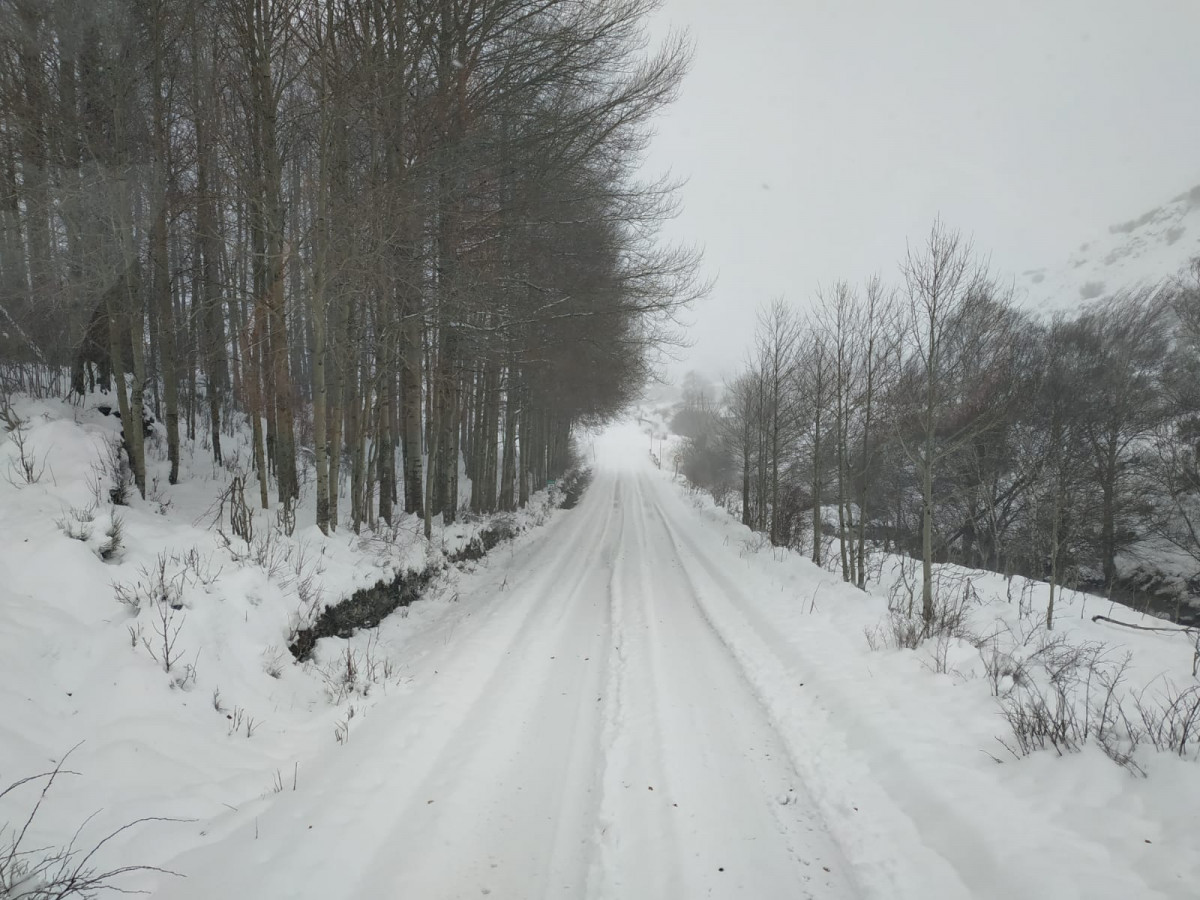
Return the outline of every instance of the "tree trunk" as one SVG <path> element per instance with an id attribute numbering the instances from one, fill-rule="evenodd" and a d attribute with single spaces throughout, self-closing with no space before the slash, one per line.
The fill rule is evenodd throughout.
<path id="1" fill-rule="evenodd" d="M 130 394 L 125 393 L 127 368 L 124 357 L 123 346 L 126 337 L 131 335 L 132 310 L 140 310 L 135 270 L 131 269 L 122 276 L 120 281 L 106 292 L 109 349 L 122 424 L 125 448 L 139 493 L 144 497 L 146 480 L 142 420 L 140 382 L 134 372 Z M 140 338 L 135 336 L 129 343 L 137 343 Z"/>
<path id="2" fill-rule="evenodd" d="M 422 359 L 421 320 L 414 291 L 410 293 L 402 330 L 403 336 L 403 352 L 401 365 L 404 442 L 405 511 L 423 517 L 425 504 L 423 499 L 422 476 Z"/>
<path id="3" fill-rule="evenodd" d="M 161 14 L 153 16 L 151 77 L 154 155 L 152 176 L 153 194 L 151 199 L 153 216 L 150 237 L 152 301 L 157 307 L 157 338 L 159 365 L 163 388 L 168 456 L 170 466 L 168 480 L 171 485 L 178 483 L 180 458 L 179 430 L 178 365 L 176 357 L 176 329 L 169 266 L 168 243 L 168 190 L 170 155 L 169 122 L 163 90 L 163 55 L 167 47 L 160 32 L 163 24 Z"/>
<path id="4" fill-rule="evenodd" d="M 822 451 L 820 401 L 818 395 L 814 425 L 813 454 L 812 507 L 812 526 L 813 536 L 812 562 L 818 566 L 823 566 L 822 553 L 822 485 L 820 460 Z"/>
<path id="5" fill-rule="evenodd" d="M 749 426 L 748 421 L 743 434 L 742 447 L 742 510 L 741 521 L 744 526 L 751 527 L 751 452 Z"/>
<path id="6" fill-rule="evenodd" d="M 247 349 L 243 355 L 247 362 L 243 375 L 243 384 L 248 386 L 248 403 L 252 426 L 252 437 L 254 460 L 259 486 L 260 504 L 262 509 L 269 509 L 267 464 L 264 444 L 263 421 L 264 394 L 260 358 L 263 354 L 262 345 L 264 338 L 264 313 L 262 303 L 257 303 L 253 311 L 253 327 Z"/>
<path id="7" fill-rule="evenodd" d="M 921 461 L 922 491 L 923 504 L 922 509 L 922 617 L 926 636 L 931 632 L 934 617 L 932 565 L 932 529 L 933 507 L 932 470 L 932 449 L 929 441 L 926 448 L 926 457 Z"/>
<path id="8" fill-rule="evenodd" d="M 323 178 L 319 188 L 317 221 L 315 233 L 314 266 L 311 282 L 310 305 L 311 339 L 313 432 L 316 491 L 316 525 L 325 535 L 331 531 L 328 437 L 329 433 L 326 417 L 327 403 L 326 346 L 326 267 L 328 262 L 327 217 L 327 187 Z"/>
<path id="9" fill-rule="evenodd" d="M 867 513 L 867 485 L 870 462 L 868 457 L 872 416 L 873 392 L 873 377 L 872 364 L 869 360 L 865 395 L 861 461 L 859 475 L 859 509 L 857 551 L 857 586 L 862 590 L 866 590 L 865 559 L 865 536 Z M 873 354 L 873 344 L 868 344 L 868 355 Z"/>
<path id="10" fill-rule="evenodd" d="M 499 505 L 502 510 L 511 511 L 515 509 L 514 482 L 516 475 L 516 437 L 518 412 L 516 406 L 514 386 L 515 376 L 514 369 L 510 366 L 507 373 L 507 382 L 505 390 L 504 415 L 504 436 L 502 466 L 500 481 Z"/>
<path id="11" fill-rule="evenodd" d="M 1052 518 L 1051 539 L 1051 574 L 1049 588 L 1049 595 L 1046 614 L 1046 630 L 1052 630 L 1053 626 L 1055 602 L 1055 594 L 1059 579 L 1060 525 L 1063 506 L 1063 500 L 1061 488 L 1061 478 L 1057 474 L 1055 480 L 1056 485 Z"/>
<path id="12" fill-rule="evenodd" d="M 1116 577 L 1115 556 L 1115 500 L 1117 476 L 1117 456 L 1115 448 L 1110 448 L 1106 455 L 1101 487 L 1102 491 L 1102 528 L 1101 541 L 1103 574 L 1105 586 L 1110 589 Z"/>

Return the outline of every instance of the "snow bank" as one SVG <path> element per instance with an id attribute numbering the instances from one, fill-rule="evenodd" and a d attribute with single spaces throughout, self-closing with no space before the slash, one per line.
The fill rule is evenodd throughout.
<path id="1" fill-rule="evenodd" d="M 1127 768 L 1112 762 L 1092 734 L 1078 741 L 1078 751 L 1047 749 L 1022 757 L 1004 711 L 1025 690 L 1050 687 L 1054 648 L 1092 654 L 1101 664 L 1070 698 L 1072 703 L 1100 705 L 1104 695 L 1098 672 L 1119 673 L 1117 688 L 1129 713 L 1136 698 L 1149 708 L 1169 694 L 1194 688 L 1195 638 L 1179 629 L 1137 631 L 1091 619 L 1098 614 L 1149 626 L 1164 625 L 1094 597 L 1068 592 L 1058 600 L 1055 631 L 1048 635 L 1043 620 L 1048 588 L 1041 583 L 949 566 L 939 568 L 942 592 L 965 612 L 958 633 L 921 641 L 915 650 L 895 649 L 888 609 L 908 604 L 901 560 L 876 556 L 870 593 L 862 593 L 793 552 L 772 548 L 702 494 L 678 486 L 674 502 L 691 507 L 691 522 L 677 534 L 681 552 L 696 560 L 697 593 L 711 622 L 739 661 L 786 740 L 794 763 L 808 783 L 865 889 L 874 896 L 1071 897 L 1193 897 L 1200 880 L 1200 852 L 1194 842 L 1200 781 L 1196 742 L 1188 742 L 1183 754 L 1156 751 L 1146 740 L 1130 749 Z M 879 849 L 895 845 L 908 849 L 900 857 Z M 1125 735 L 1117 721 L 1115 744 Z"/>
<path id="2" fill-rule="evenodd" d="M 24 841 L 25 847 L 62 846 L 84 824 L 75 844 L 85 850 L 137 818 L 156 817 L 200 823 L 153 821 L 117 834 L 95 857 L 99 866 L 161 863 L 206 833 L 252 812 L 265 796 L 303 782 L 310 759 L 335 749 L 374 701 L 404 679 L 404 646 L 452 607 L 448 581 L 389 623 L 385 648 L 374 633 L 321 640 L 308 664 L 297 664 L 286 648 L 298 629 L 330 603 L 383 580 L 434 565 L 470 545 L 488 521 L 463 522 L 438 530 L 431 546 L 421 536 L 421 522 L 405 518 L 386 533 L 340 531 L 327 537 L 310 525 L 284 535 L 271 511 L 253 510 L 254 537 L 247 541 L 233 535 L 216 499 L 251 457 L 244 428 L 225 440 L 226 466 L 215 465 L 205 445 L 184 441 L 180 484 L 169 487 L 162 429 L 149 436 L 147 500 L 134 495 L 127 506 L 112 506 L 110 449 L 119 438 L 119 420 L 100 411 L 94 398 L 86 407 L 17 398 L 14 411 L 27 423 L 20 438 L 40 477 L 28 484 L 14 437 L 0 433 L 0 791 L 20 778 L 48 771 L 70 754 L 67 769 L 46 798 Z M 36 782 L 0 798 L 0 824 L 24 821 L 43 785 Z M 509 524 L 517 532 L 545 520 L 553 502 L 544 491 Z M 296 521 L 313 521 L 312 500 L 303 491 Z"/>

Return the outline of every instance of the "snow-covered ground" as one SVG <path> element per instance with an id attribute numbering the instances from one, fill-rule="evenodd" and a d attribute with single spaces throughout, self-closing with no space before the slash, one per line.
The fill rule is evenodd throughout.
<path id="1" fill-rule="evenodd" d="M 86 484 L 73 487 L 55 461 L 55 487 L 0 488 L 0 777 L 28 775 L 83 738 L 69 765 L 84 774 L 65 782 L 44 823 L 51 837 L 101 807 L 95 833 L 146 814 L 194 820 L 147 824 L 106 846 L 106 862 L 161 865 L 185 877 L 140 873 L 125 883 L 162 898 L 559 897 L 620 898 L 1191 898 L 1199 881 L 1200 770 L 1190 744 L 1184 758 L 1139 746 L 1131 761 L 1146 777 L 1114 764 L 1092 740 L 1063 757 L 1048 749 L 1017 759 L 996 740 L 1014 740 L 1001 703 L 1037 679 L 1039 586 L 980 573 L 943 570 L 944 583 L 967 596 L 966 620 L 981 645 L 964 637 L 927 642 L 917 650 L 886 649 L 888 596 L 901 577 L 894 561 L 879 559 L 879 587 L 864 594 L 794 554 L 771 549 L 703 496 L 690 494 L 651 462 L 647 436 L 629 423 L 589 441 L 597 476 L 581 502 L 441 584 L 439 595 L 385 621 L 377 633 L 323 648 L 327 679 L 288 663 L 277 679 L 264 670 L 259 644 L 286 637 L 288 605 L 270 592 L 288 590 L 250 564 L 226 563 L 211 592 L 189 580 L 184 631 L 200 654 L 195 682 L 178 687 L 128 635 L 129 614 L 112 597 L 113 565 L 56 529 L 57 504 L 86 502 Z M 1089 619 L 1111 611 L 1093 598 L 1067 596 L 1055 631 L 1075 646 L 1103 640 L 1113 656 L 1133 655 L 1125 677 L 1130 690 L 1191 683 L 1193 645 L 1182 633 L 1134 632 Z M 185 523 L 180 499 L 161 517 L 146 503 L 127 512 L 126 581 L 164 546 L 195 544 L 217 556 L 211 531 Z M 360 543 L 305 534 L 315 553 L 349 581 L 371 557 Z M 350 648 L 364 665 L 367 641 L 380 678 L 337 690 L 336 654 Z M 262 723 L 248 739 L 213 708 L 211 693 L 220 677 L 225 708 L 242 707 Z M 75 446 L 66 422 L 39 446 Z M 1003 672 L 987 662 L 989 650 L 1007 661 Z"/>
<path id="2" fill-rule="evenodd" d="M 1200 257 L 1200 185 L 1133 219 L 1110 226 L 1106 232 L 1080 245 L 1065 264 L 1027 270 L 1016 279 L 1017 301 L 1038 312 L 1070 312 L 1110 296 L 1120 290 L 1153 285 L 1176 276 L 1193 259 Z"/>
<path id="3" fill-rule="evenodd" d="M 222 827 L 223 817 L 251 813 L 283 785 L 306 784 L 308 760 L 351 736 L 375 703 L 409 678 L 404 655 L 383 653 L 376 633 L 319 641 L 312 662 L 301 665 L 288 653 L 288 640 L 324 606 L 401 572 L 423 568 L 462 548 L 486 522 L 438 528 L 428 549 L 419 522 L 404 519 L 386 533 L 340 531 L 326 538 L 313 525 L 312 497 L 302 497 L 294 535 L 282 534 L 273 511 L 254 511 L 251 541 L 235 537 L 216 499 L 250 457 L 244 432 L 225 438 L 226 467 L 214 466 L 206 448 L 185 441 L 181 484 L 169 487 L 161 429 L 150 439 L 149 499 L 112 506 L 109 448 L 119 435 L 119 421 L 96 410 L 104 398 L 91 398 L 87 407 L 17 397 L 14 406 L 38 481 L 25 484 L 13 435 L 0 434 L 0 792 L 16 780 L 49 771 L 65 759 L 66 770 L 43 800 L 22 847 L 62 847 L 75 835 L 80 858 L 105 836 L 145 816 L 194 820 L 194 824 L 148 822 L 115 835 L 93 860 L 101 870 L 124 865 L 160 864 L 197 840 L 196 831 Z M 454 608 L 456 569 L 435 581 L 425 600 L 398 612 L 388 623 L 389 638 L 418 633 Z M 7 849 L 45 784 L 43 779 L 0 797 L 0 848 Z M 512 523 L 519 530 L 547 519 L 552 513 L 544 491 Z M 110 547 L 113 518 L 121 522 L 120 546 Z M 245 490 L 251 510 L 257 505 L 253 479 Z M 164 641 L 169 642 L 170 670 L 164 665 Z M 138 887 L 136 876 L 118 883 Z"/>
<path id="4" fill-rule="evenodd" d="M 163 898 L 195 898 L 246 894 L 273 897 L 478 897 L 852 896 L 849 867 L 825 829 L 769 717 L 688 588 L 659 504 L 671 499 L 670 487 L 641 473 L 607 468 L 614 447 L 602 440 L 597 447 L 601 471 L 578 508 L 460 581 L 458 608 L 410 649 L 409 682 L 375 709 L 347 746 L 325 756 L 306 789 L 282 794 L 260 815 L 170 864 L 190 877 L 166 886 Z"/>
<path id="5" fill-rule="evenodd" d="M 1150 698 L 1169 683 L 1192 687 L 1193 640 L 1182 633 L 1136 632 L 1090 620 L 1095 613 L 1156 627 L 1162 624 L 1086 595 L 1069 595 L 1059 602 L 1056 630 L 1045 644 L 1039 621 L 1046 599 L 1045 586 L 1018 580 L 1011 588 L 1000 575 L 943 567 L 944 581 L 973 594 L 967 617 L 972 639 L 927 640 L 917 651 L 888 648 L 887 596 L 898 575 L 885 568 L 872 594 L 863 594 L 790 552 L 772 549 L 700 494 L 691 499 L 703 523 L 688 566 L 704 565 L 718 584 L 705 603 L 795 751 L 798 768 L 818 798 L 828 824 L 858 868 L 865 894 L 882 896 L 985 897 L 1194 897 L 1200 866 L 1192 837 L 1199 822 L 1200 771 L 1194 734 L 1184 758 L 1142 747 L 1135 754 L 1146 778 L 1119 767 L 1092 743 L 1062 757 L 1049 748 L 1018 760 L 1001 742 L 1016 746 L 1000 701 L 1019 698 L 1021 686 L 991 680 L 988 662 L 993 649 L 1033 663 L 1052 641 L 1096 650 L 1103 659 L 1118 663 L 1132 653 L 1122 693 Z M 743 556 L 741 566 L 727 572 L 714 548 L 716 537 Z M 1104 694 L 1094 683 L 1092 700 Z"/>

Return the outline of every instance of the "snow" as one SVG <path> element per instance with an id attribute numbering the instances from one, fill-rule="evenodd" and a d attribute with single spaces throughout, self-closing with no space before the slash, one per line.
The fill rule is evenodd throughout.
<path id="1" fill-rule="evenodd" d="M 852 896 L 847 865 L 807 801 L 778 804 L 779 794 L 804 795 L 777 733 L 739 669 L 664 556 L 670 541 L 654 504 L 665 486 L 638 474 L 603 468 L 582 502 L 554 528 L 538 530 L 457 579 L 455 608 L 418 639 L 405 640 L 388 621 L 379 641 L 406 662 L 404 683 L 379 702 L 348 740 L 302 767 L 300 790 L 273 795 L 264 807 L 228 815 L 228 829 L 196 823 L 196 848 L 167 863 L 188 878 L 164 883 L 156 897 L 193 898 L 244 894 L 275 897 L 382 897 L 398 889 L 417 897 L 560 895 L 606 897 L 711 896 Z"/>
<path id="2" fill-rule="evenodd" d="M 24 484 L 10 465 L 18 452 L 13 440 L 0 433 L 0 791 L 17 779 L 50 770 L 71 751 L 64 767 L 78 773 L 55 782 L 24 846 L 62 846 L 91 815 L 77 842 L 86 852 L 106 835 L 139 818 L 192 819 L 196 824 L 153 822 L 118 834 L 96 857 L 101 866 L 160 864 L 194 842 L 197 828 L 211 834 L 225 827 L 219 815 L 258 808 L 279 781 L 306 783 L 308 760 L 335 743 L 335 730 L 349 719 L 351 732 L 370 715 L 370 707 L 405 678 L 403 660 L 384 660 L 371 635 L 320 641 L 313 663 L 298 665 L 286 648 L 292 629 L 319 607 L 402 571 L 423 567 L 466 545 L 485 521 L 437 528 L 432 551 L 426 549 L 420 522 L 403 520 L 393 532 L 323 535 L 313 526 L 300 526 L 291 538 L 278 533 L 274 512 L 255 512 L 255 536 L 250 545 L 231 535 L 229 544 L 213 529 L 215 498 L 228 484 L 231 472 L 213 465 L 205 449 L 185 442 L 182 483 L 168 487 L 162 430 L 150 438 L 151 499 L 116 508 L 109 504 L 106 447 L 120 433 L 117 419 L 61 402 L 17 399 L 28 452 L 45 470 L 37 484 Z M 452 609 L 453 579 L 442 578 L 428 598 L 389 621 L 390 637 L 418 632 Z M 0 799 L 0 827 L 25 819 L 42 785 L 37 783 Z M 117 600 L 117 587 L 156 586 L 165 580 L 173 602 L 165 606 L 143 597 L 139 611 Z M 165 673 L 162 664 L 159 610 L 167 614 L 177 662 Z M 123 521 L 123 547 L 107 561 L 100 556 L 112 518 Z M 518 530 L 548 517 L 545 492 L 514 523 Z M 232 467 L 251 456 L 242 430 L 224 448 Z M 296 518 L 312 522 L 312 498 L 304 497 Z M 355 659 L 355 679 L 345 678 L 345 652 Z"/>
<path id="3" fill-rule="evenodd" d="M 712 586 L 697 588 L 698 597 L 748 674 L 788 744 L 797 769 L 811 790 L 828 826 L 855 867 L 860 887 L 868 896 L 1007 897 L 1191 897 L 1200 874 L 1200 859 L 1190 838 L 1200 819 L 1194 800 L 1200 788 L 1194 748 L 1186 761 L 1164 753 L 1138 756 L 1150 777 L 1135 778 L 1092 747 L 1061 759 L 1048 752 L 1014 762 L 996 739 L 1010 737 L 983 674 L 980 654 L 970 645 L 952 648 L 949 673 L 937 674 L 930 644 L 917 651 L 869 652 L 863 633 L 876 627 L 886 611 L 886 584 L 873 595 L 862 594 L 792 553 L 763 548 L 754 535 L 703 496 L 690 496 L 702 520 L 687 527 L 682 553 L 688 572 L 707 572 Z M 1074 642 L 1105 640 L 1114 654 L 1133 652 L 1130 692 L 1160 685 L 1163 677 L 1191 685 L 1192 642 L 1180 633 L 1131 632 L 1089 621 L 1097 613 L 1138 622 L 1138 617 L 1098 598 L 1069 594 L 1059 601 L 1058 631 Z M 943 567 L 944 574 L 967 574 L 987 601 L 976 613 L 979 633 L 999 622 L 1019 623 L 1002 576 Z M 1026 607 L 1044 608 L 1046 586 L 1029 582 L 1014 589 L 1026 592 Z M 718 548 L 740 548 L 744 561 L 731 571 Z"/>
<path id="4" fill-rule="evenodd" d="M 1151 286 L 1177 275 L 1195 258 L 1200 257 L 1200 185 L 1136 218 L 1110 227 L 1106 232 L 1081 245 L 1063 265 L 1027 270 L 1018 277 L 1015 284 L 1018 302 L 1033 310 L 1048 313 L 1061 311 L 1071 313 L 1107 297 L 1120 290 Z"/>
<path id="5" fill-rule="evenodd" d="M 305 527 L 270 551 L 232 553 L 203 517 L 228 478 L 190 448 L 183 483 L 124 509 L 125 550 L 106 563 L 96 540 L 109 507 L 97 506 L 92 538 L 72 540 L 54 522 L 92 502 L 88 474 L 115 425 L 94 411 L 26 401 L 20 410 L 48 476 L 35 485 L 0 484 L 0 783 L 45 770 L 76 744 L 67 766 L 82 774 L 57 784 L 37 822 L 39 843 L 61 841 L 98 808 L 84 836 L 93 840 L 144 815 L 175 818 L 122 833 L 103 849 L 104 863 L 160 865 L 185 877 L 144 871 L 121 883 L 161 898 L 568 897 L 1173 898 L 1192 897 L 1199 881 L 1200 765 L 1139 747 L 1140 777 L 1113 763 L 1094 743 L 1062 757 L 1045 750 L 1017 760 L 996 741 L 1010 735 L 979 651 L 967 639 L 872 651 L 864 634 L 880 627 L 899 573 L 895 559 L 878 558 L 881 583 L 861 593 L 794 553 L 766 547 L 724 511 L 654 466 L 637 424 L 622 424 L 594 437 L 595 479 L 578 506 L 436 580 L 427 598 L 350 641 L 324 639 L 312 665 L 295 665 L 285 648 L 306 576 L 327 600 L 427 558 L 415 522 L 390 534 L 328 537 Z M 1127 690 L 1191 684 L 1192 643 L 1180 633 L 1130 631 L 1090 620 L 1094 613 L 1141 621 L 1095 598 L 1066 594 L 1054 634 L 1132 654 Z M 1016 659 L 1045 599 L 1044 586 L 946 566 L 940 574 L 972 585 L 970 628 Z M 162 553 L 180 590 L 182 662 L 169 674 L 129 635 L 129 625 L 154 626 L 151 606 L 134 616 L 112 593 L 156 566 Z M 13 821 L 29 795 L 0 800 L 0 821 Z M 470 530 L 459 526 L 443 538 L 453 546 Z M 0 443 L 0 469 L 14 449 Z M 356 674 L 343 678 L 348 653 Z"/>

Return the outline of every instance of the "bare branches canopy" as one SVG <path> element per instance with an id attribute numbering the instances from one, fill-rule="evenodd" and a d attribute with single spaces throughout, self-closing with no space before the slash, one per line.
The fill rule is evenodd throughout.
<path id="1" fill-rule="evenodd" d="M 658 227 L 675 209 L 673 184 L 645 182 L 637 173 L 653 117 L 675 94 L 691 51 L 682 36 L 651 49 L 643 29 L 653 0 L 198 0 L 192 4 L 166 0 L 14 0 L 0 8 L 0 310 L 0 352 L 13 361 L 72 367 L 74 391 L 114 390 L 126 422 L 145 402 L 167 427 L 172 479 L 178 478 L 179 435 L 205 434 L 217 460 L 233 417 L 246 416 L 252 428 L 260 504 L 294 505 L 304 464 L 316 467 L 317 525 L 337 528 L 343 497 L 353 526 L 393 517 L 393 508 L 453 519 L 459 505 L 461 459 L 472 487 L 466 502 L 480 511 L 522 503 L 536 483 L 564 469 L 572 425 L 607 418 L 626 403 L 652 369 L 657 349 L 679 339 L 675 315 L 698 293 L 695 253 L 661 244 Z M 140 439 L 127 428 L 127 447 L 139 488 L 146 489 Z"/>

